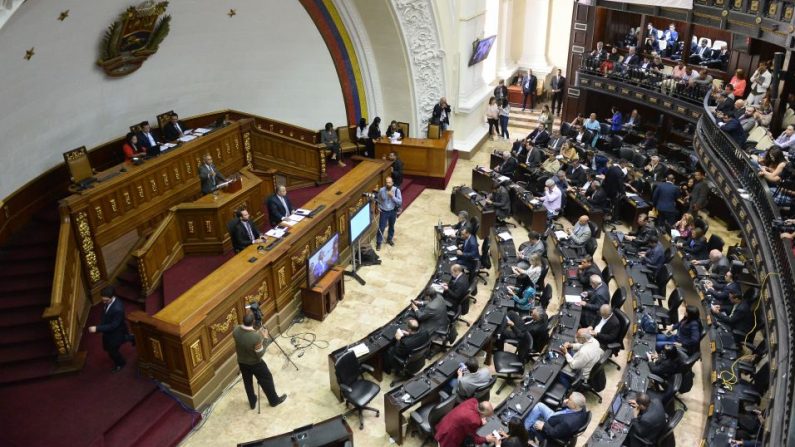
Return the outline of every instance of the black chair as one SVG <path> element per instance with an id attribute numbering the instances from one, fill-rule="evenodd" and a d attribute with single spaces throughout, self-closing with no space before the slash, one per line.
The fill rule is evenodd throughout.
<path id="1" fill-rule="evenodd" d="M 678 323 L 679 321 L 679 308 L 683 302 L 683 295 L 681 289 L 677 287 L 668 295 L 667 308 L 655 307 L 655 318 L 658 323 L 658 325 L 661 329 L 668 325 Z"/>
<path id="2" fill-rule="evenodd" d="M 712 234 L 709 238 L 707 243 L 707 247 L 708 251 L 716 250 L 723 251 L 724 246 L 724 242 L 722 238 L 716 234 Z"/>
<path id="3" fill-rule="evenodd" d="M 665 263 L 670 263 L 676 255 L 677 253 L 677 249 L 675 245 L 671 245 L 670 247 L 666 248 L 664 253 Z"/>
<path id="4" fill-rule="evenodd" d="M 695 363 L 700 360 L 701 357 L 700 350 L 688 355 L 686 352 L 680 350 L 679 354 L 682 359 L 682 366 L 679 372 L 682 378 L 682 382 L 680 385 L 678 392 L 679 395 L 685 394 L 691 390 L 694 384 L 695 375 L 693 369 Z M 687 405 L 677 396 L 673 398 L 687 411 Z"/>
<path id="5" fill-rule="evenodd" d="M 462 300 L 457 310 L 448 308 L 448 317 L 453 325 L 456 321 L 463 322 L 468 328 L 471 324 L 463 318 L 463 315 L 468 314 L 470 302 L 475 303 L 478 301 L 473 295 L 477 292 L 477 279 L 471 279 L 469 289 L 466 296 Z"/>
<path id="6" fill-rule="evenodd" d="M 359 429 L 363 429 L 363 410 L 373 411 L 378 418 L 381 412 L 377 409 L 366 406 L 379 394 L 380 390 L 379 384 L 363 379 L 363 371 L 373 372 L 374 368 L 369 365 L 360 365 L 353 351 L 349 350 L 335 361 L 335 373 L 346 405 L 351 404 L 358 413 L 360 421 Z"/>
<path id="7" fill-rule="evenodd" d="M 613 309 L 621 309 L 626 301 L 626 292 L 623 288 L 619 287 L 614 291 L 610 301 L 610 304 Z"/>
<path id="8" fill-rule="evenodd" d="M 544 447 L 575 447 L 577 443 L 577 439 L 583 434 L 591 422 L 592 414 L 590 411 L 588 411 L 586 421 L 582 427 L 573 435 L 571 439 L 565 441 L 556 439 L 545 439 L 541 446 Z"/>
<path id="9" fill-rule="evenodd" d="M 516 353 L 512 353 L 504 351 L 496 351 L 493 355 L 493 360 L 496 376 L 503 379 L 503 382 L 497 391 L 497 395 L 509 384 L 515 383 L 515 380 L 522 377 L 524 373 L 524 367 L 529 357 L 529 353 L 532 349 L 533 340 L 530 334 L 526 332 L 524 338 L 520 342 Z"/>
<path id="10" fill-rule="evenodd" d="M 421 406 L 410 414 L 409 424 L 412 425 L 423 434 L 423 442 L 421 447 L 424 447 L 428 442 L 433 440 L 436 426 L 446 414 L 453 410 L 457 402 L 455 396 L 448 396 L 445 392 L 441 392 L 439 401 Z"/>
<path id="11" fill-rule="evenodd" d="M 455 325 L 460 313 L 460 305 L 458 311 L 459 315 L 455 315 L 457 310 L 452 310 L 448 307 L 447 313 L 449 322 L 447 326 L 434 332 L 431 336 L 431 345 L 428 354 L 428 358 L 433 357 L 436 353 L 445 352 L 451 347 L 455 339 Z"/>
<path id="12" fill-rule="evenodd" d="M 470 221 L 469 226 L 471 235 L 472 234 L 477 235 L 479 230 L 480 224 L 479 220 L 476 216 L 472 216 L 471 218 L 470 216 Z"/>
<path id="13" fill-rule="evenodd" d="M 612 361 L 610 358 L 610 349 L 604 352 L 597 364 L 591 369 L 588 380 L 582 380 L 577 384 L 572 386 L 572 388 L 583 393 L 592 393 L 600 404 L 602 402 L 602 398 L 599 393 L 605 389 L 606 385 L 606 375 L 604 369 L 605 365 L 608 361 Z M 623 333 L 627 333 L 625 329 Z"/>
<path id="14" fill-rule="evenodd" d="M 490 251 L 490 237 L 485 237 L 481 245 L 480 259 L 477 266 L 476 273 L 477 279 L 480 279 L 485 286 L 488 282 L 486 278 L 490 276 L 488 270 L 491 266 Z"/>
<path id="15" fill-rule="evenodd" d="M 592 238 L 597 239 L 597 240 L 600 238 L 601 234 L 601 230 L 596 224 L 589 220 L 588 223 L 589 228 L 591 232 Z"/>
<path id="16" fill-rule="evenodd" d="M 665 264 L 660 268 L 659 268 L 655 274 L 653 283 L 647 284 L 647 288 L 652 291 L 654 299 L 658 300 L 658 305 L 662 307 L 662 302 L 665 298 L 664 296 L 668 282 L 673 278 L 673 272 L 670 264 Z"/>
<path id="17" fill-rule="evenodd" d="M 631 322 L 626 313 L 620 309 L 614 309 L 614 312 L 617 316 L 619 320 L 620 326 L 619 332 L 620 336 L 617 342 L 609 343 L 606 350 L 608 352 L 613 356 L 617 356 L 620 351 L 624 349 L 623 341 L 629 329 Z M 617 370 L 621 367 L 613 360 L 609 358 L 608 361 L 616 366 Z"/>
<path id="18" fill-rule="evenodd" d="M 399 383 L 409 378 L 421 370 L 424 366 L 429 353 L 432 341 L 430 339 L 426 343 L 414 349 L 405 359 L 396 357 L 397 369 L 395 375 L 398 377 L 390 383 L 390 387 L 394 387 Z"/>
<path id="19" fill-rule="evenodd" d="M 551 284 L 546 284 L 541 295 L 540 302 L 542 308 L 546 310 L 551 300 L 553 291 L 552 290 Z"/>
<path id="20" fill-rule="evenodd" d="M 611 271 L 609 264 L 608 264 L 602 269 L 601 274 L 603 282 L 609 285 L 610 281 L 614 279 L 614 277 Z"/>
<path id="21" fill-rule="evenodd" d="M 545 287 L 545 279 L 548 273 L 549 269 L 549 263 L 542 258 L 541 263 L 542 261 L 542 269 L 538 279 L 535 284 L 535 290 L 543 290 Z"/>
<path id="22" fill-rule="evenodd" d="M 487 384 L 480 387 L 476 389 L 473 393 L 472 397 L 476 398 L 478 402 L 489 401 L 490 399 L 490 391 L 496 382 L 497 378 L 496 376 L 492 376 L 490 380 Z M 459 396 L 458 402 L 462 401 Z"/>
<path id="23" fill-rule="evenodd" d="M 672 416 L 670 416 L 668 422 L 667 427 L 664 433 L 658 438 L 657 443 L 657 447 L 675 447 L 674 431 L 683 418 L 685 410 L 679 409 L 674 412 Z"/>

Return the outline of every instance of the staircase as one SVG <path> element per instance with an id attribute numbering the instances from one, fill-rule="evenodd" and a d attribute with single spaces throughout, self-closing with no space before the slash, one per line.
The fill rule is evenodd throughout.
<path id="1" fill-rule="evenodd" d="M 535 130 L 539 123 L 538 119 L 540 118 L 542 104 L 533 111 L 529 110 L 522 112 L 520 107 L 512 107 L 509 116 L 509 122 L 508 120 L 509 129 L 514 131 L 518 130 L 527 131 L 528 134 L 533 130 Z M 553 125 L 553 129 L 560 129 L 560 117 L 556 116 Z M 516 139 L 513 135 L 511 139 Z M 527 135 L 522 135 L 523 137 Z"/>
<path id="2" fill-rule="evenodd" d="M 59 227 L 57 207 L 54 203 L 42 208 L 46 210 L 34 216 L 31 222 L 11 237 L 8 243 L 0 249 L 0 386 L 49 376 L 55 373 L 55 362 L 56 350 L 46 321 L 42 319 L 42 313 L 50 302 Z"/>
<path id="3" fill-rule="evenodd" d="M 128 314 L 133 310 L 142 310 L 151 316 L 163 307 L 162 286 L 157 288 L 153 293 L 148 296 L 142 296 L 142 287 L 138 270 L 137 262 L 135 258 L 131 257 L 127 261 L 125 267 L 117 277 L 115 283 L 116 295 L 125 302 L 125 309 Z"/>

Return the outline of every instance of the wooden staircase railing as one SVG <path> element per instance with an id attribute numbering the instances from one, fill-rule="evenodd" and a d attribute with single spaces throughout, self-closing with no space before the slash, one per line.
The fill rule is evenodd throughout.
<path id="1" fill-rule="evenodd" d="M 184 257 L 182 242 L 181 230 L 176 217 L 176 210 L 173 206 L 166 216 L 156 228 L 142 246 L 133 252 L 132 257 L 136 258 L 143 296 L 148 296 L 158 287 L 165 271 Z"/>

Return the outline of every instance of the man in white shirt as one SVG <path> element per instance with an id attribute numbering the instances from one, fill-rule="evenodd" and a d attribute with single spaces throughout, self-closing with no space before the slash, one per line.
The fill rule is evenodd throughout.
<path id="1" fill-rule="evenodd" d="M 577 331 L 576 338 L 577 342 L 572 344 L 568 342 L 563 344 L 562 350 L 566 360 L 566 364 L 562 370 L 558 377 L 558 381 L 568 389 L 573 381 L 580 372 L 584 380 L 588 380 L 591 370 L 599 361 L 603 353 L 598 341 L 592 337 L 590 328 L 582 328 Z M 575 351 L 574 356 L 569 351 Z"/>
<path id="2" fill-rule="evenodd" d="M 474 358 L 470 358 L 465 362 L 464 367 L 458 369 L 456 379 L 451 380 L 450 385 L 452 385 L 451 390 L 455 392 L 461 401 L 465 400 L 473 396 L 475 391 L 479 388 L 486 386 L 491 381 L 492 373 L 488 366 L 479 367 L 478 359 Z"/>
<path id="3" fill-rule="evenodd" d="M 781 134 L 775 141 L 776 145 L 782 148 L 782 150 L 787 151 L 792 150 L 795 146 L 795 128 L 793 125 L 789 125 Z"/>
<path id="4" fill-rule="evenodd" d="M 572 229 L 569 230 L 570 239 L 574 244 L 578 245 L 582 245 L 586 243 L 591 237 L 591 230 L 589 224 L 589 217 L 586 215 L 584 215 L 579 218 L 577 222 Z"/>
<path id="5" fill-rule="evenodd" d="M 772 76 L 765 62 L 760 62 L 758 68 L 751 77 L 751 91 L 747 98 L 746 104 L 751 105 L 759 105 L 763 96 L 764 96 L 771 84 Z"/>
<path id="6" fill-rule="evenodd" d="M 561 205 L 562 192 L 556 185 L 553 179 L 547 179 L 545 183 L 545 190 L 544 195 L 542 198 L 542 203 L 547 211 L 548 217 L 552 218 L 558 215 L 560 211 Z"/>

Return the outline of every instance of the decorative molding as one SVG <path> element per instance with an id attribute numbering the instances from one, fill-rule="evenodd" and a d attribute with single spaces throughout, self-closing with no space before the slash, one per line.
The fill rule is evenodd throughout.
<path id="1" fill-rule="evenodd" d="M 67 335 L 63 329 L 62 319 L 60 317 L 56 319 L 49 320 L 51 330 L 54 342 L 57 348 L 59 355 L 66 355 L 69 348 L 68 343 L 68 339 Z"/>
<path id="2" fill-rule="evenodd" d="M 204 360 L 203 359 L 201 344 L 201 339 L 197 339 L 195 342 L 190 345 L 190 351 L 192 366 L 195 367 Z"/>
<path id="3" fill-rule="evenodd" d="M 446 96 L 446 86 L 444 72 L 444 58 L 445 54 L 442 48 L 440 34 L 434 13 L 433 5 L 430 0 L 391 0 L 392 6 L 396 14 L 405 45 L 408 57 L 413 88 L 413 99 L 417 125 L 411 127 L 420 131 L 425 129 L 432 114 L 433 108 L 440 98 Z"/>
<path id="4" fill-rule="evenodd" d="M 86 265 L 89 278 L 92 285 L 97 283 L 100 279 L 101 275 L 97 263 L 97 256 L 94 250 L 94 243 L 92 238 L 90 226 L 85 212 L 79 212 L 75 218 L 75 222 L 79 239 L 80 248 L 83 254 L 83 258 Z"/>
<path id="5" fill-rule="evenodd" d="M 217 345 L 219 340 L 219 335 L 224 336 L 238 321 L 237 313 L 235 308 L 232 308 L 223 321 L 210 325 L 211 338 L 213 345 Z"/>
<path id="6" fill-rule="evenodd" d="M 329 224 L 323 234 L 319 234 L 315 236 L 315 239 L 316 247 L 319 247 L 327 241 L 330 237 L 332 233 L 332 228 Z"/>
<path id="7" fill-rule="evenodd" d="M 164 361 L 163 355 L 162 348 L 160 341 L 153 338 L 149 337 L 150 345 L 151 343 L 152 353 L 154 358 L 159 361 Z"/>

